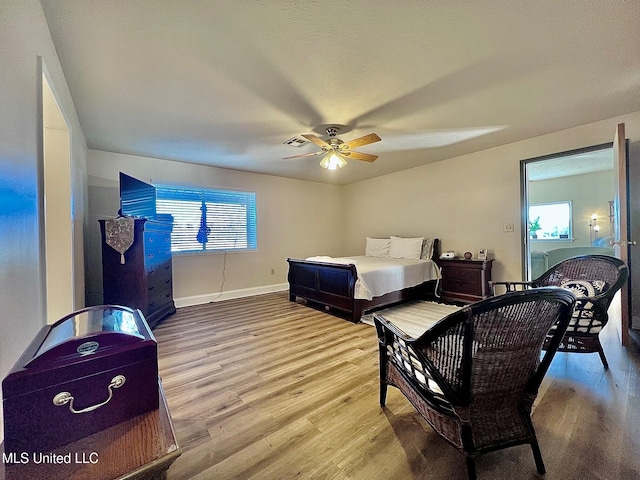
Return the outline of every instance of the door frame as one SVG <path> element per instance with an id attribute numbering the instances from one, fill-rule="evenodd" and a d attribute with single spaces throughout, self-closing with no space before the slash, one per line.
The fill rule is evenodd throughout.
<path id="1" fill-rule="evenodd" d="M 74 233 L 71 166 L 72 160 L 72 140 L 70 123 L 52 79 L 42 58 L 38 56 L 38 102 L 39 128 L 38 143 L 39 152 L 38 171 L 40 246 L 41 263 L 41 281 L 42 297 L 47 323 L 52 323 L 76 309 L 76 299 L 75 282 L 77 265 L 74 259 L 76 240 Z"/>
<path id="2" fill-rule="evenodd" d="M 625 262 L 629 269 L 631 268 L 630 261 L 631 254 L 630 247 L 636 243 L 631 240 L 631 231 L 629 187 L 629 142 L 626 136 L 624 123 L 619 123 L 616 128 L 613 144 L 614 166 L 614 242 L 615 256 Z M 632 326 L 631 283 L 631 274 L 619 292 L 620 300 L 620 314 L 621 320 L 620 324 L 616 324 L 619 328 L 618 334 L 623 346 L 628 346 L 630 337 L 629 332 Z"/>
<path id="3" fill-rule="evenodd" d="M 529 236 L 528 227 L 528 190 L 527 167 L 529 164 L 563 157 L 567 157 L 605 149 L 609 148 L 613 149 L 613 141 L 600 144 L 576 149 L 525 159 L 520 161 L 520 194 L 521 216 L 521 224 L 520 228 L 521 236 L 521 273 L 524 280 L 528 279 L 530 267 Z"/>

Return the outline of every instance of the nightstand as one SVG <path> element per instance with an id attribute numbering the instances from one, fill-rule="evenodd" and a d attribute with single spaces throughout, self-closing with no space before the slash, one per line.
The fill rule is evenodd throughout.
<path id="1" fill-rule="evenodd" d="M 441 300 L 446 301 L 468 303 L 472 303 L 490 297 L 489 281 L 491 280 L 491 271 L 493 259 L 484 260 L 474 259 L 456 259 L 450 260 L 438 259 L 437 264 L 442 268 L 441 293 Z"/>

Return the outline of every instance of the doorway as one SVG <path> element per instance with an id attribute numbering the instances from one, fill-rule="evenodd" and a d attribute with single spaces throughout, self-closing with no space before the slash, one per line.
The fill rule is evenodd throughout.
<path id="1" fill-rule="evenodd" d="M 44 241 L 44 270 L 47 323 L 52 323 L 74 310 L 75 303 L 74 286 L 74 263 L 73 259 L 74 245 L 71 193 L 71 148 L 70 129 L 57 100 L 43 65 L 42 80 L 42 90 L 43 182 L 43 225 L 41 224 Z"/>
<path id="2" fill-rule="evenodd" d="M 611 244 L 613 232 L 614 166 L 612 144 L 605 144 L 521 161 L 521 170 L 524 226 L 523 278 L 531 281 L 560 261 L 571 256 L 594 253 L 614 256 L 614 250 Z"/>
<path id="3" fill-rule="evenodd" d="M 631 287 L 640 281 L 640 270 L 634 267 L 638 243 L 634 240 L 640 227 L 640 203 L 634 200 L 640 196 L 640 143 L 629 143 L 624 134 L 624 124 L 618 124 L 615 130 L 614 142 L 577 150 L 521 161 L 521 191 L 523 246 L 523 279 L 536 279 L 536 262 L 542 262 L 546 259 L 548 268 L 561 259 L 555 253 L 564 247 L 542 249 L 540 246 L 570 245 L 575 251 L 577 247 L 591 250 L 576 253 L 603 253 L 621 258 L 629 265 L 630 278 L 617 296 L 619 300 L 614 303 L 621 319 L 619 334 L 623 345 L 627 345 L 630 337 L 640 346 L 640 293 Z M 571 171 L 581 182 L 575 198 L 582 198 L 587 194 L 587 200 L 581 199 L 582 210 L 577 213 L 573 200 L 571 204 L 570 231 L 559 233 L 556 239 L 547 234 L 550 228 L 542 228 L 543 238 L 534 238 L 532 231 L 539 226 L 531 208 L 536 200 L 533 193 L 538 187 L 534 183 L 546 175 L 559 181 L 558 175 L 552 173 L 556 168 Z M 552 200 L 558 202 L 570 200 L 568 195 L 563 193 L 568 187 L 559 183 L 554 190 L 564 198 Z M 593 250 L 596 248 L 607 248 L 614 245 L 613 253 Z M 609 193 L 614 199 L 606 201 L 602 194 Z M 596 181 L 589 181 L 588 175 L 596 174 Z M 605 166 L 612 159 L 610 172 Z M 585 229 L 585 224 L 588 229 L 588 238 Z M 537 167 L 544 173 L 536 172 Z M 613 180 L 608 181 L 606 175 Z"/>

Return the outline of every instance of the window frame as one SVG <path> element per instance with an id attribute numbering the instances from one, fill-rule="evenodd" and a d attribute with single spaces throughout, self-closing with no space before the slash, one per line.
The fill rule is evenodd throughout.
<path id="1" fill-rule="evenodd" d="M 172 214 L 174 225 L 172 232 L 171 250 L 173 255 L 186 255 L 213 254 L 231 252 L 256 252 L 258 247 L 257 234 L 257 223 L 256 192 L 204 187 L 191 187 L 163 184 L 156 184 L 157 208 L 158 215 Z M 206 225 L 209 231 L 205 234 L 202 228 L 202 201 L 206 204 Z M 204 243 L 198 240 L 198 231 L 207 239 Z M 225 205 L 233 207 L 230 211 L 225 212 Z M 186 203 L 183 207 L 179 206 L 180 202 Z M 221 217 L 220 212 L 228 215 Z"/>
<path id="2" fill-rule="evenodd" d="M 528 207 L 527 217 L 528 235 L 530 240 L 550 242 L 570 242 L 574 240 L 573 235 L 573 202 L 570 200 L 560 200 L 562 201 L 557 201 L 541 203 L 530 203 Z M 568 205 L 568 230 L 567 237 L 533 237 L 533 232 L 530 231 L 529 226 L 532 220 L 531 209 L 534 207 L 541 207 L 550 206 L 553 205 Z"/>

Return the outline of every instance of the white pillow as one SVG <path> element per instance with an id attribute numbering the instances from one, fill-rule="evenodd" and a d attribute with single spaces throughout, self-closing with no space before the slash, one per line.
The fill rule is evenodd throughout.
<path id="1" fill-rule="evenodd" d="M 390 244 L 389 257 L 393 258 L 416 259 L 420 259 L 421 256 L 424 237 L 406 238 L 391 236 L 390 239 Z"/>
<path id="2" fill-rule="evenodd" d="M 366 237 L 366 244 L 365 255 L 372 257 L 389 257 L 390 242 L 390 238 L 378 238 Z"/>

